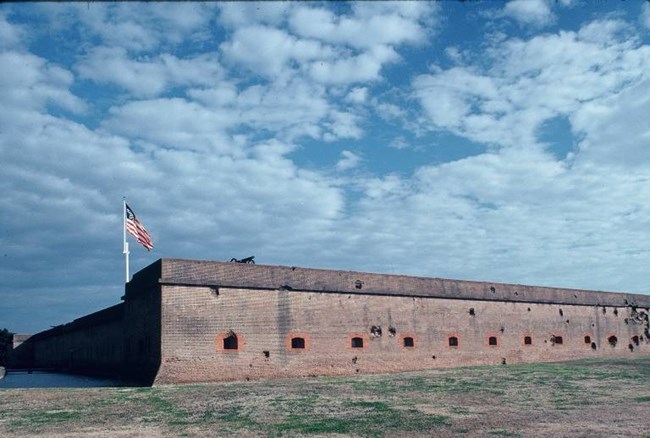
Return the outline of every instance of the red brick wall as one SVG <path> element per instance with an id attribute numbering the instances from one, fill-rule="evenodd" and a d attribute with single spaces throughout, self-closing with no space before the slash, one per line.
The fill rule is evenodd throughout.
<path id="1" fill-rule="evenodd" d="M 125 302 L 35 335 L 13 351 L 33 366 L 96 373 L 121 371 L 122 376 L 147 384 L 235 380 L 299 376 L 390 372 L 452 366 L 562 360 L 591 356 L 650 354 L 649 296 L 402 276 L 228 263 L 162 259 L 135 274 L 125 291 Z M 237 349 L 230 349 L 224 342 L 234 332 L 237 337 Z M 304 339 L 304 348 L 292 348 L 292 337 Z M 352 346 L 354 338 L 361 338 L 363 347 Z M 405 337 L 413 338 L 413 347 L 404 345 Z M 450 336 L 458 339 L 458 346 L 449 346 Z M 524 336 L 532 337 L 532 345 L 525 345 Z M 644 318 L 632 317 L 637 307 Z M 607 340 L 614 335 L 617 340 L 615 347 Z M 490 345 L 489 338 L 495 337 L 498 345 Z"/>
<path id="2" fill-rule="evenodd" d="M 390 372 L 452 366 L 562 360 L 594 356 L 650 353 L 650 344 L 640 324 L 625 322 L 632 310 L 628 307 L 607 307 L 605 314 L 602 307 L 590 306 L 488 301 L 267 290 L 162 285 L 161 366 L 155 383 L 238 380 L 278 377 Z M 223 350 L 223 340 L 232 330 L 238 337 L 238 350 Z M 289 349 L 291 335 L 304 337 L 309 348 L 295 350 Z M 350 339 L 356 336 L 363 337 L 363 348 L 351 348 Z M 403 348 L 403 336 L 414 337 L 415 347 Z M 634 335 L 644 340 L 630 352 L 628 347 Z M 460 341 L 458 347 L 449 347 L 448 336 L 456 336 Z M 596 351 L 583 341 L 586 334 L 598 345 Z M 618 339 L 616 347 L 610 346 L 606 339 L 614 333 Z M 381 337 L 371 334 L 371 326 L 381 327 Z M 498 346 L 488 346 L 489 335 L 497 338 Z M 552 336 L 562 336 L 562 345 L 551 342 Z M 532 345 L 524 345 L 524 336 L 532 336 Z"/>

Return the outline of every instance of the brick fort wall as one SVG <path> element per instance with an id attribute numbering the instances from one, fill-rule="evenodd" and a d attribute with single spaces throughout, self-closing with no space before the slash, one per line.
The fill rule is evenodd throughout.
<path id="1" fill-rule="evenodd" d="M 650 353 L 650 343 L 642 323 L 630 323 L 634 310 L 629 307 L 609 307 L 428 298 L 259 290 L 186 286 L 165 286 L 162 291 L 162 308 L 163 318 L 161 364 L 155 383 L 240 380 L 280 377 L 395 372 L 439 367 L 567 360 L 585 357 Z M 225 339 L 235 336 L 238 345 L 226 349 Z"/>
<path id="2" fill-rule="evenodd" d="M 15 348 L 13 357 L 25 367 L 48 368 L 87 374 L 115 374 L 146 385 L 324 375 L 352 375 L 471 365 L 568 360 L 586 357 L 650 354 L 650 296 L 644 295 L 355 272 L 175 259 L 161 259 L 135 274 L 126 287 L 122 303 L 34 335 Z"/>

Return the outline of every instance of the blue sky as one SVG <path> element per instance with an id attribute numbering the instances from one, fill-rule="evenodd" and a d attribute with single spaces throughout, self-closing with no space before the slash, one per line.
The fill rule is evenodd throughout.
<path id="1" fill-rule="evenodd" d="M 648 293 L 650 246 L 650 2 L 583 2 L 575 0 L 525 0 L 508 2 L 160 3 L 17 3 L 0 5 L 0 268 L 0 326 L 18 332 L 35 332 L 117 303 L 123 293 L 122 200 L 124 196 L 153 237 L 155 248 L 150 253 L 131 240 L 132 272 L 164 257 L 226 260 L 254 255 L 258 263 L 391 273 L 589 289 Z"/>

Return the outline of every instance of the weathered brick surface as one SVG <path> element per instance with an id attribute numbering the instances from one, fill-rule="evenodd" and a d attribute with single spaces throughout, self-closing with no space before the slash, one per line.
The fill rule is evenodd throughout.
<path id="1" fill-rule="evenodd" d="M 309 292 L 220 288 L 169 285 L 162 288 L 162 307 L 163 321 L 161 366 L 156 383 L 256 379 L 277 377 L 388 372 L 452 366 L 562 360 L 602 355 L 650 353 L 650 347 L 641 324 L 625 323 L 632 311 L 630 307 L 607 307 L 605 315 L 601 307 L 591 306 L 504 302 Z M 237 352 L 222 349 L 223 336 L 233 331 L 240 339 Z M 303 350 L 289 350 L 291 333 L 305 336 L 310 346 Z M 363 337 L 363 348 L 351 348 L 351 337 Z M 414 337 L 414 348 L 404 348 L 403 336 Z M 628 347 L 634 335 L 644 339 L 630 351 Z M 456 336 L 460 341 L 458 347 L 449 347 L 449 336 Z M 596 350 L 583 342 L 586 334 L 596 343 Z M 371 334 L 372 326 L 381 327 L 381 337 Z M 614 334 L 618 344 L 613 348 L 606 339 Z M 488 345 L 489 336 L 497 337 L 497 346 Z M 524 336 L 532 337 L 532 345 L 524 345 Z M 562 336 L 562 345 L 550 341 L 554 337 Z"/>

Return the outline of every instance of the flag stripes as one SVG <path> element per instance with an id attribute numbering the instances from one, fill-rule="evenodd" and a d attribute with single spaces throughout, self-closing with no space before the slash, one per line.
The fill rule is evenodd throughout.
<path id="1" fill-rule="evenodd" d="M 135 238 L 137 242 L 143 245 L 147 250 L 151 250 L 153 248 L 153 244 L 150 235 L 134 214 L 133 210 L 126 204 L 126 218 L 125 222 L 126 230 Z"/>

